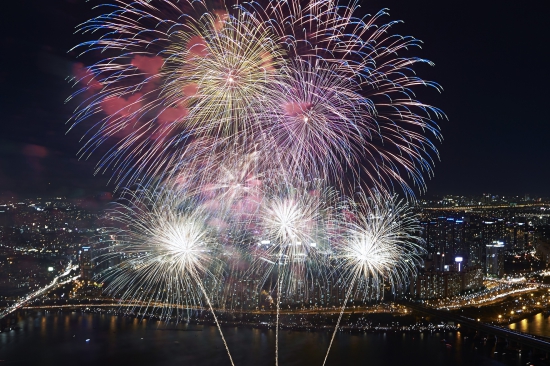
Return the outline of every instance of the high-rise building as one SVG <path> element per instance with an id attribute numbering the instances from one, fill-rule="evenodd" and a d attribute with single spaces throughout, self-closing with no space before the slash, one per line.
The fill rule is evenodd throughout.
<path id="1" fill-rule="evenodd" d="M 429 254 L 436 256 L 441 256 L 439 262 L 435 265 L 439 268 L 447 264 L 452 263 L 452 259 L 457 255 L 467 256 L 467 241 L 469 234 L 469 219 L 464 217 L 444 216 L 440 216 L 435 219 L 428 219 L 421 222 L 421 226 L 422 230 L 421 235 L 425 243 L 425 247 Z M 440 262 L 444 259 L 444 263 Z"/>
<path id="2" fill-rule="evenodd" d="M 448 271 L 430 270 L 432 271 L 423 271 L 418 274 L 410 284 L 410 293 L 412 297 L 419 299 L 434 299 L 455 296 L 466 291 L 482 289 L 483 285 L 483 271 L 481 267 L 477 266 L 462 268 L 458 271 L 458 266 L 454 266 Z"/>
<path id="3" fill-rule="evenodd" d="M 481 241 L 478 237 L 471 242 L 469 243 L 467 251 L 467 264 L 471 266 L 482 266 L 484 262 L 483 261 L 483 246 L 481 245 Z"/>
<path id="4" fill-rule="evenodd" d="M 493 276 L 502 277 L 504 273 L 504 243 L 500 241 L 494 241 L 493 243 L 486 245 L 486 273 Z"/>
<path id="5" fill-rule="evenodd" d="M 492 244 L 495 241 L 502 241 L 506 236 L 506 224 L 503 219 L 497 219 L 495 220 L 487 220 L 483 221 L 481 228 L 481 237 L 483 244 L 488 245 Z"/>
<path id="6" fill-rule="evenodd" d="M 92 251 L 91 247 L 87 246 L 83 246 L 79 252 L 80 256 L 79 259 L 81 274 L 81 278 L 86 281 L 90 281 L 93 276 L 93 270 Z"/>
<path id="7" fill-rule="evenodd" d="M 443 271 L 424 271 L 423 273 L 419 273 L 416 277 L 414 281 L 411 281 L 411 286 L 410 291 L 412 296 L 418 299 L 425 299 L 444 298 L 458 295 L 461 291 L 461 277 L 459 272 L 451 271 L 441 272 Z"/>

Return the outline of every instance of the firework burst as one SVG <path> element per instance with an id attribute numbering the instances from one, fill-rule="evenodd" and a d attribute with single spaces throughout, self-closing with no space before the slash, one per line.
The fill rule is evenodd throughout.
<path id="1" fill-rule="evenodd" d="M 242 144 L 253 142 L 259 129 L 258 120 L 263 114 L 262 109 L 273 103 L 268 92 L 280 79 L 276 70 L 285 62 L 276 38 L 265 26 L 260 27 L 247 21 L 243 14 L 237 14 L 238 18 L 228 15 L 222 20 L 216 15 L 205 14 L 201 19 L 200 24 L 191 27 L 192 31 L 175 33 L 175 39 L 163 54 L 166 58 L 165 65 L 161 71 L 161 76 L 164 81 L 163 95 L 170 104 L 188 106 L 189 115 L 182 120 L 183 128 L 196 134 L 230 139 L 230 146 L 237 140 Z"/>
<path id="2" fill-rule="evenodd" d="M 260 232 L 258 257 L 260 262 L 268 265 L 267 273 L 276 268 L 280 285 L 278 296 L 288 296 L 303 290 L 307 296 L 307 289 L 316 281 L 321 281 L 326 268 L 330 245 L 324 231 L 332 218 L 332 207 L 329 203 L 335 198 L 334 190 L 323 188 L 319 183 L 294 187 L 287 186 L 282 190 L 266 195 L 259 210 L 257 231 Z"/>
<path id="3" fill-rule="evenodd" d="M 290 67 L 284 68 L 285 81 L 272 96 L 276 109 L 266 114 L 265 130 L 266 145 L 271 146 L 281 169 L 289 176 L 310 176 L 339 181 L 346 170 L 355 170 L 360 164 L 358 158 L 362 152 L 365 139 L 371 132 L 365 127 L 371 115 L 369 102 L 356 92 L 360 90 L 349 80 L 341 77 L 335 68 L 316 60 L 314 64 L 296 59 Z"/>
<path id="4" fill-rule="evenodd" d="M 408 277 L 415 273 L 424 250 L 421 246 L 422 240 L 418 235 L 420 231 L 419 222 L 407 203 L 399 200 L 395 195 L 390 197 L 378 193 L 369 198 L 363 194 L 359 195 L 357 202 L 350 202 L 351 209 L 343 220 L 347 227 L 342 237 L 334 247 L 334 255 L 335 267 L 348 288 L 345 298 L 323 365 L 326 361 L 343 313 L 350 297 L 359 281 L 365 281 L 371 287 L 371 291 L 379 291 L 385 283 L 389 284 L 394 291 L 406 283 Z"/>
<path id="5" fill-rule="evenodd" d="M 290 185 L 266 195 L 259 211 L 259 221 L 257 230 L 261 233 L 255 255 L 256 261 L 252 266 L 252 274 L 257 275 L 263 275 L 264 281 L 276 269 L 276 364 L 278 364 L 278 349 L 279 319 L 280 305 L 285 297 L 289 299 L 293 296 L 305 300 L 308 296 L 308 291 L 312 285 L 319 285 L 325 281 L 328 265 L 329 244 L 327 239 L 324 235 L 324 230 L 331 218 L 331 202 L 335 195 L 332 190 L 324 189 L 320 183 L 308 185 L 302 185 L 297 188 Z"/>
<path id="6" fill-rule="evenodd" d="M 102 52 L 103 60 L 76 71 L 73 81 L 82 87 L 71 97 L 83 99 L 70 122 L 73 126 L 93 120 L 79 155 L 86 158 L 97 149 L 103 149 L 96 173 L 112 169 L 117 186 L 139 182 L 147 189 L 133 194 L 128 205 L 120 205 L 112 217 L 124 227 L 114 232 L 112 250 L 125 256 L 123 262 L 103 274 L 109 282 L 108 291 L 145 307 L 162 308 L 164 316 L 206 301 L 217 323 L 210 298 L 214 287 L 222 285 L 224 268 L 236 276 L 260 275 L 262 284 L 276 272 L 277 286 L 276 364 L 278 360 L 279 306 L 284 296 L 307 296 L 307 291 L 331 275 L 338 275 L 348 288 L 335 333 L 349 298 L 362 282 L 375 298 L 381 296 L 384 283 L 397 290 L 414 270 L 420 253 L 414 216 L 403 202 L 378 192 L 394 192 L 397 185 L 405 194 L 414 197 L 413 187 L 425 190 L 424 175 L 431 176 L 437 149 L 429 138 L 442 139 L 435 119 L 445 117 L 440 110 L 416 99 L 415 92 L 421 86 L 442 90 L 436 83 L 419 78 L 413 67 L 432 62 L 408 54 L 422 43 L 415 38 L 391 33 L 399 22 L 384 23 L 385 9 L 373 15 L 358 16 L 359 2 L 309 1 L 222 2 L 213 7 L 211 2 L 184 0 L 114 0 L 107 12 L 80 25 L 78 31 L 97 37 L 74 48 L 86 53 Z M 361 193 L 357 202 L 342 208 L 334 189 L 345 192 L 370 192 L 371 198 Z"/>
<path id="7" fill-rule="evenodd" d="M 208 9 L 201 3 L 162 1 L 153 2 L 137 1 L 129 3 L 117 0 L 113 12 L 90 20 L 79 26 L 80 33 L 104 32 L 99 39 L 83 43 L 74 48 L 89 53 L 100 49 L 105 53 L 113 55 L 79 72 L 74 82 L 84 86 L 69 99 L 82 95 L 85 99 L 77 108 L 71 121 L 73 127 L 99 115 L 99 121 L 88 130 L 80 155 L 86 158 L 108 140 L 113 145 L 100 160 L 96 172 L 103 172 L 112 167 L 117 182 L 129 183 L 160 172 L 164 174 L 170 166 L 178 165 L 175 160 L 184 158 L 188 144 L 196 139 L 209 140 L 217 150 L 251 153 L 261 130 L 260 117 L 272 102 L 268 92 L 279 82 L 278 69 L 285 61 L 277 37 L 269 32 L 268 27 L 252 24 L 244 13 L 229 14 L 227 10 Z"/>
<path id="8" fill-rule="evenodd" d="M 414 90 L 421 85 L 441 89 L 436 83 L 423 80 L 415 75 L 413 68 L 417 63 L 433 64 L 422 58 L 404 56 L 421 43 L 417 39 L 390 33 L 399 22 L 382 23 L 386 10 L 371 16 L 357 17 L 357 3 L 346 5 L 335 2 L 311 2 L 303 7 L 296 1 L 221 5 L 214 9 L 202 2 L 170 1 L 120 1 L 113 5 L 114 11 L 81 24 L 79 31 L 101 33 L 100 38 L 78 45 L 84 53 L 101 50 L 110 56 L 82 71 L 77 79 L 83 87 L 74 95 L 84 95 L 85 99 L 75 112 L 73 125 L 104 115 L 90 131 L 80 154 L 85 158 L 109 139 L 115 145 L 105 153 L 98 166 L 97 173 L 114 168 L 116 181 L 128 183 L 155 174 L 163 174 L 183 158 L 188 142 L 197 138 L 209 139 L 215 148 L 237 154 L 259 152 L 261 156 L 270 156 L 286 174 L 314 178 L 330 179 L 334 185 L 373 187 L 392 190 L 397 183 L 406 194 L 415 195 L 410 184 L 425 188 L 423 174 L 432 175 L 432 155 L 438 152 L 428 136 L 441 137 L 435 119 L 443 116 L 440 110 L 416 100 Z M 208 169 L 215 169 L 215 160 Z"/>
<path id="9" fill-rule="evenodd" d="M 439 128 L 434 120 L 445 117 L 439 109 L 416 100 L 414 90 L 421 86 L 434 88 L 440 92 L 441 88 L 437 83 L 424 80 L 416 75 L 413 68 L 419 64 L 434 65 L 428 60 L 417 57 L 408 57 L 409 50 L 420 47 L 421 41 L 409 36 L 403 36 L 390 32 L 401 22 L 393 21 L 383 24 L 382 19 L 389 14 L 385 9 L 373 15 L 359 16 L 359 3 L 355 1 L 348 3 L 333 1 L 312 1 L 303 6 L 297 1 L 272 1 L 269 6 L 263 7 L 257 3 L 250 3 L 247 8 L 258 24 L 268 23 L 283 42 L 282 48 L 294 63 L 289 74 L 292 87 L 303 91 L 293 92 L 299 98 L 313 88 L 318 96 L 331 84 L 335 87 L 329 92 L 344 98 L 340 102 L 328 94 L 327 103 L 316 103 L 325 109 L 321 116 L 331 116 L 331 124 L 321 123 L 316 125 L 316 136 L 319 142 L 313 143 L 298 133 L 294 139 L 291 135 L 287 141 L 298 140 L 308 151 L 299 155 L 305 158 L 304 165 L 311 169 L 311 162 L 326 153 L 326 146 L 331 148 L 327 161 L 315 167 L 319 171 L 328 170 L 334 178 L 343 178 L 338 169 L 343 168 L 364 181 L 363 186 L 394 190 L 394 185 L 399 185 L 407 195 L 415 196 L 409 181 L 421 190 L 425 189 L 424 174 L 431 175 L 433 165 L 432 154 L 437 155 L 437 149 L 428 136 L 441 140 Z M 302 116 L 302 109 L 314 109 L 308 101 L 299 100 L 294 104 L 283 96 L 283 103 L 279 105 L 281 112 L 290 104 Z M 326 76 L 328 80 L 315 80 L 316 75 L 309 75 L 305 64 Z M 303 123 L 301 130 L 294 128 L 294 132 L 305 132 Z"/>
<path id="10" fill-rule="evenodd" d="M 108 269 L 99 276 L 108 283 L 106 291 L 115 297 L 135 303 L 137 308 L 145 311 L 159 309 L 163 312 L 161 317 L 169 319 L 174 311 L 179 315 L 182 311 L 200 307 L 204 298 L 218 327 L 232 364 L 233 363 L 211 303 L 208 287 L 214 288 L 222 281 L 221 272 L 222 266 L 217 257 L 219 246 L 212 233 L 212 229 L 207 228 L 208 216 L 196 203 L 186 202 L 182 195 L 166 191 L 159 193 L 151 193 L 146 191 L 138 194 L 127 193 L 131 196 L 128 204 L 121 204 L 111 213 L 114 220 L 119 223 L 120 228 L 110 231 L 114 242 L 108 249 L 107 259 L 114 254 L 122 259 L 121 263 Z"/>

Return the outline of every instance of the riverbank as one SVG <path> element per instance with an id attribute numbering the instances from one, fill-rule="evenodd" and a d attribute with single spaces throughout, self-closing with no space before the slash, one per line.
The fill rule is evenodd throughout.
<path id="1" fill-rule="evenodd" d="M 111 315 L 105 313 L 63 312 L 21 312 L 15 321 L 20 330 L 0 334 L 0 358 L 8 364 L 48 365 L 65 366 L 77 364 L 81 366 L 96 365 L 123 365 L 143 366 L 147 365 L 164 366 L 186 365 L 201 366 L 218 366 L 229 365 L 229 361 L 217 328 L 206 324 L 168 323 L 152 319 L 143 319 Z M 460 332 L 424 332 L 420 333 L 396 331 L 353 333 L 342 331 L 336 335 L 326 366 L 344 365 L 349 366 L 363 365 L 367 362 L 374 365 L 404 365 L 413 363 L 424 366 L 435 366 L 506 365 L 515 366 L 524 365 L 529 359 L 517 354 L 511 355 L 511 359 L 493 354 L 492 348 L 484 345 L 476 349 L 473 340 Z M 275 331 L 271 329 L 259 329 L 246 327 L 224 326 L 222 330 L 236 365 L 243 366 L 274 364 L 275 344 Z M 279 334 L 279 365 L 322 365 L 332 335 L 328 332 L 282 330 Z M 172 331 L 158 331 L 163 329 Z"/>
<path id="2" fill-rule="evenodd" d="M 452 323 L 428 321 L 410 313 L 406 314 L 398 313 L 393 314 L 361 312 L 357 311 L 343 315 L 339 329 L 340 332 L 355 333 L 377 333 L 394 332 L 416 333 L 455 332 L 460 328 Z M 22 316 L 42 314 L 99 314 L 124 317 L 141 320 L 170 322 L 194 325 L 216 325 L 210 311 L 192 311 L 187 318 L 179 319 L 173 318 L 165 319 L 156 314 L 146 314 L 136 313 L 114 308 L 110 309 L 90 306 L 79 310 L 70 310 L 65 308 L 42 310 L 20 310 L 4 320 L 0 325 L 0 329 L 13 326 L 16 320 Z M 279 326 L 281 330 L 316 332 L 333 332 L 339 314 L 324 314 L 281 314 L 279 318 Z M 247 313 L 236 314 L 220 312 L 215 312 L 221 327 L 237 327 L 272 330 L 276 328 L 276 315 L 269 313 L 260 315 Z"/>

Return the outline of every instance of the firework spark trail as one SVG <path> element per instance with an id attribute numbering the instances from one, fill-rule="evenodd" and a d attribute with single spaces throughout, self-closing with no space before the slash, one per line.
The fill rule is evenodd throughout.
<path id="1" fill-rule="evenodd" d="M 326 362 L 348 300 L 358 279 L 364 279 L 378 289 L 386 280 L 394 290 L 399 288 L 411 274 L 415 273 L 423 248 L 419 245 L 423 240 L 415 235 L 420 230 L 419 225 L 409 206 L 394 195 L 389 197 L 379 193 L 367 198 L 363 193 L 359 197 L 358 202 L 352 202 L 353 214 L 351 219 L 347 219 L 347 231 L 335 248 L 336 268 L 342 271 L 342 276 L 349 287 L 323 363 L 323 366 Z"/>
<path id="2" fill-rule="evenodd" d="M 281 283 L 282 279 L 280 275 L 280 271 L 278 269 L 277 278 L 277 292 L 276 315 L 276 329 L 275 360 L 276 366 L 278 366 L 279 358 L 278 360 L 279 352 L 279 345 L 278 341 L 279 335 L 279 321 L 280 313 L 281 291 Z M 280 261 L 282 256 L 282 249 L 280 252 L 280 256 L 277 263 L 280 265 Z"/>
<path id="3" fill-rule="evenodd" d="M 111 213 L 112 218 L 123 227 L 110 230 L 112 244 L 103 249 L 107 251 L 100 259 L 108 260 L 113 256 L 113 249 L 117 256 L 123 255 L 123 261 L 99 274 L 100 278 L 109 281 L 106 291 L 124 300 L 129 299 L 138 300 L 140 309 L 145 307 L 145 313 L 151 306 L 153 310 L 162 306 L 162 318 L 169 319 L 175 309 L 179 313 L 178 305 L 198 305 L 204 296 L 213 316 L 232 364 L 233 361 L 201 276 L 215 285 L 221 281 L 219 264 L 215 254 L 218 245 L 206 225 L 209 216 L 201 209 L 199 202 L 186 202 L 186 198 L 181 192 L 175 193 L 170 190 L 151 192 L 128 192 L 129 200 L 126 204 L 119 204 Z"/>
<path id="4" fill-rule="evenodd" d="M 312 2 L 303 6 L 298 1 L 237 3 L 227 2 L 217 9 L 210 8 L 203 2 L 178 1 L 118 1 L 109 8 L 110 12 L 83 23 L 78 29 L 82 34 L 99 33 L 99 37 L 75 47 L 85 53 L 105 51 L 110 56 L 79 72 L 74 81 L 83 87 L 73 96 L 82 95 L 86 99 L 76 108 L 71 126 L 105 115 L 90 129 L 80 155 L 86 157 L 108 140 L 114 141 L 114 146 L 101 158 L 96 173 L 115 170 L 113 178 L 119 184 L 133 182 L 155 174 L 168 175 L 167 168 L 182 159 L 188 143 L 198 137 L 215 139 L 214 146 L 236 153 L 262 151 L 262 163 L 269 161 L 269 155 L 278 162 L 280 170 L 289 176 L 300 175 L 332 180 L 332 184 L 346 186 L 346 171 L 353 175 L 353 182 L 364 180 L 363 187 L 392 190 L 395 183 L 407 194 L 414 196 L 409 179 L 423 191 L 425 187 L 423 175 L 431 176 L 433 163 L 430 153 L 438 154 L 428 135 L 440 140 L 439 128 L 433 119 L 444 117 L 440 110 L 415 99 L 414 90 L 424 85 L 440 90 L 438 84 L 418 78 L 412 68 L 417 64 L 433 64 L 422 58 L 406 56 L 407 50 L 421 45 L 421 41 L 389 32 L 398 22 L 383 23 L 382 18 L 388 14 L 384 9 L 373 16 L 356 17 L 358 3 Z M 214 168 L 218 161 L 214 158 L 206 169 Z"/>
<path id="5" fill-rule="evenodd" d="M 224 336 L 214 310 L 211 303 L 208 295 L 199 277 L 195 275 L 195 276 L 197 283 L 202 291 L 211 312 L 215 321 L 217 327 L 223 342 L 229 358 L 232 365 L 234 366 L 234 363 Z"/>
<path id="6" fill-rule="evenodd" d="M 273 249 L 278 249 L 278 254 L 276 258 L 277 271 L 276 322 L 275 362 L 278 366 L 280 305 L 282 300 L 283 292 L 288 295 L 291 291 L 295 291 L 295 283 L 304 277 L 304 256 L 311 253 L 315 250 L 308 250 L 311 245 L 311 238 L 308 234 L 310 227 L 317 219 L 317 207 L 309 205 L 306 199 L 304 206 L 297 198 L 307 197 L 307 192 L 300 192 L 297 196 L 280 198 L 276 197 L 267 204 L 262 217 L 265 230 Z M 283 279 L 288 279 L 289 285 L 284 291 L 282 286 Z M 307 248 L 305 253 L 300 250 L 303 246 Z M 285 270 L 287 263 L 290 269 Z"/>
<path id="7" fill-rule="evenodd" d="M 344 312 L 348 301 L 353 291 L 353 286 L 357 277 L 356 275 L 355 275 L 350 283 L 351 285 L 348 289 L 340 312 L 339 315 L 337 322 L 330 341 L 328 349 L 323 362 L 323 366 L 325 365 L 327 359 L 332 345 L 336 334 L 338 329 Z"/>

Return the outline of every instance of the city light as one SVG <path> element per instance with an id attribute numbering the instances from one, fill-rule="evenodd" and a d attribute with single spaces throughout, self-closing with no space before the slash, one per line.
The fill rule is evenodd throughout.
<path id="1" fill-rule="evenodd" d="M 481 14 L 455 37 L 436 31 L 433 24 L 450 24 L 444 16 L 415 5 L 402 14 L 420 19 L 392 19 L 387 8 L 377 9 L 360 1 L 268 0 L 249 1 L 119 0 L 40 11 L 30 7 L 12 20 L 13 35 L 6 35 L 10 65 L 0 77 L 10 85 L 1 150 L 7 163 L 0 166 L 0 346 L 6 352 L 5 363 L 35 364 L 25 358 L 45 340 L 49 351 L 60 338 L 74 342 L 66 351 L 90 347 L 88 362 L 125 348 L 124 339 L 144 345 L 131 354 L 137 361 L 164 361 L 150 350 L 159 345 L 175 359 L 193 364 L 194 352 L 206 352 L 211 361 L 224 351 L 222 363 L 304 364 L 296 355 L 321 363 L 306 347 L 325 353 L 322 366 L 357 359 L 354 346 L 367 353 L 385 351 L 379 341 L 414 343 L 410 350 L 462 360 L 493 358 L 501 362 L 530 364 L 549 361 L 550 336 L 541 324 L 550 313 L 550 199 L 544 196 L 545 181 L 532 164 L 548 161 L 541 151 L 521 159 L 513 155 L 545 146 L 543 129 L 527 136 L 518 131 L 532 121 L 530 101 L 545 95 L 545 83 L 541 78 L 546 50 L 533 17 L 545 12 L 530 8 L 533 15 L 518 14 L 505 32 L 490 30 L 511 18 L 480 11 L 463 11 L 460 15 Z M 434 52 L 453 56 L 454 64 L 467 67 L 451 76 L 465 79 L 460 95 L 483 102 L 461 104 L 451 81 L 450 100 L 465 111 L 454 128 L 447 127 L 447 115 L 437 107 L 443 87 L 428 78 Z M 58 26 L 44 27 L 52 16 L 71 28 L 63 42 L 52 33 Z M 449 180 L 463 191 L 487 187 L 483 193 L 453 194 L 436 185 Z M 417 25 L 430 25 L 428 43 L 408 35 Z M 443 155 L 439 151 L 446 130 L 460 133 Z M 459 161 L 436 179 L 435 166 Z M 506 75 L 483 80 L 491 92 L 480 89 L 479 75 Z M 78 363 L 70 352 L 60 358 L 52 352 L 50 359 Z M 442 348 L 431 353 L 421 342 L 435 342 Z M 491 124 L 479 130 L 468 124 L 471 119 Z M 536 80 L 536 86 L 518 87 L 518 80 Z M 50 84 L 61 73 L 69 85 Z M 58 128 L 67 130 L 69 140 L 62 142 Z M 66 126 L 51 127 L 48 121 L 66 121 Z M 90 181 L 76 180 L 88 168 Z M 406 354 L 406 362 L 427 363 Z M 450 44 L 459 52 L 439 52 Z M 66 97 L 66 106 L 49 105 Z M 503 52 L 484 53 L 498 45 Z M 460 153 L 460 159 L 449 159 L 448 153 Z M 393 355 L 405 354 L 391 344 Z M 381 333 L 373 343 L 369 332 Z M 31 198 L 33 184 L 40 197 Z M 517 47 L 503 47 L 503 39 Z M 34 122 L 21 128 L 24 118 Z M 41 38 L 56 44 L 38 44 Z M 495 136 L 503 143 L 490 143 Z"/>

